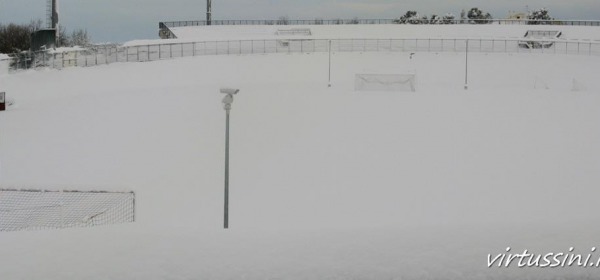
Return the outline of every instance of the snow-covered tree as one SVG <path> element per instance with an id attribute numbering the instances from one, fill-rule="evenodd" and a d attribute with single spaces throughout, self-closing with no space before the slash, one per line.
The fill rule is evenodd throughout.
<path id="1" fill-rule="evenodd" d="M 72 32 L 71 39 L 71 44 L 74 46 L 88 46 L 91 42 L 91 41 L 88 35 L 87 30 L 81 29 L 77 29 Z"/>
<path id="2" fill-rule="evenodd" d="M 485 13 L 477 7 L 473 7 L 467 14 L 467 15 L 469 19 L 469 23 L 482 24 L 490 23 L 489 19 L 490 20 L 492 19 L 492 15 L 489 13 Z"/>
<path id="3" fill-rule="evenodd" d="M 443 18 L 442 20 L 443 24 L 454 24 L 455 22 L 455 18 L 454 14 L 450 13 L 447 13 Z"/>
<path id="4" fill-rule="evenodd" d="M 529 22 L 528 20 L 528 24 L 534 24 L 532 25 L 539 24 L 547 24 L 551 23 L 549 21 L 554 19 L 548 14 L 548 10 L 546 8 L 542 8 L 542 9 L 531 11 L 528 16 Z"/>
<path id="5" fill-rule="evenodd" d="M 432 15 L 429 21 L 429 24 L 443 24 L 443 20 L 442 17 L 439 16 L 434 14 L 435 15 Z"/>
<path id="6" fill-rule="evenodd" d="M 394 20 L 395 23 L 406 24 L 420 24 L 424 23 L 423 20 L 416 11 L 407 11 L 405 15 L 404 15 L 398 19 Z M 427 17 L 425 17 L 425 22 L 427 22 Z"/>

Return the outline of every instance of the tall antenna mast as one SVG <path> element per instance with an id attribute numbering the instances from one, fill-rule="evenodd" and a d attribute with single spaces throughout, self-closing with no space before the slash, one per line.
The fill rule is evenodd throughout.
<path id="1" fill-rule="evenodd" d="M 207 0 L 207 12 L 206 19 L 207 25 L 211 25 L 212 16 L 211 13 L 211 0 Z"/>
<path id="2" fill-rule="evenodd" d="M 56 37 L 56 45 L 58 46 L 60 32 L 59 31 L 59 26 L 58 5 L 58 0 L 48 0 L 48 10 L 47 8 L 48 16 L 48 20 L 47 24 L 48 24 L 50 28 L 55 30 L 56 34 L 55 39 Z"/>

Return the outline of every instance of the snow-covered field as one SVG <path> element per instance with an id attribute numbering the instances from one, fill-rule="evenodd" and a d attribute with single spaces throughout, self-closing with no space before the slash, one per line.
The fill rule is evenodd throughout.
<path id="1" fill-rule="evenodd" d="M 469 91 L 464 91 L 464 54 L 417 53 L 411 60 L 408 53 L 334 53 L 332 60 L 332 88 L 327 88 L 328 54 L 294 54 L 207 56 L 142 63 L 117 63 L 98 67 L 32 71 L 0 76 L 0 89 L 16 100 L 16 105 L 0 115 L 0 187 L 66 189 L 135 190 L 138 217 L 135 224 L 66 230 L 0 233 L 0 279 L 509 279 L 596 279 L 600 274 L 598 267 L 520 268 L 487 268 L 488 254 L 495 256 L 510 246 L 516 254 L 526 249 L 537 254 L 569 251 L 585 255 L 600 244 L 597 201 L 600 196 L 600 98 L 599 57 L 540 54 L 472 54 L 469 58 Z M 242 89 L 233 103 L 231 128 L 231 230 L 222 230 L 224 126 L 225 116 L 218 91 L 223 85 Z M 400 73 L 417 72 L 417 92 L 354 92 L 355 73 Z"/>

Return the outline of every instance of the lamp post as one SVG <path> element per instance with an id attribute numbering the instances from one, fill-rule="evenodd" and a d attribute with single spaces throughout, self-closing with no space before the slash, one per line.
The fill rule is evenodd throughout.
<path id="1" fill-rule="evenodd" d="M 228 230 L 229 224 L 229 129 L 230 115 L 231 105 L 233 102 L 233 96 L 239 92 L 239 89 L 225 88 L 221 88 L 220 91 L 221 93 L 226 94 L 222 101 L 224 108 L 226 112 L 226 128 L 225 151 L 225 170 L 224 193 L 224 228 Z"/>

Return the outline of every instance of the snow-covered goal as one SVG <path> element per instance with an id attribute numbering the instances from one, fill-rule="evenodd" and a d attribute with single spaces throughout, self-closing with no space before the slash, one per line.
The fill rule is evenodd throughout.
<path id="1" fill-rule="evenodd" d="M 135 194 L 131 192 L 78 191 L 19 190 L 13 189 L 0 189 L 0 231 L 13 231 L 70 228 L 71 227 L 87 227 L 111 224 L 134 222 L 135 218 Z"/>
<path id="2" fill-rule="evenodd" d="M 408 73 L 406 74 L 356 74 L 355 79 L 355 91 L 407 91 L 414 92 L 416 85 L 416 75 L 413 73 Z"/>

